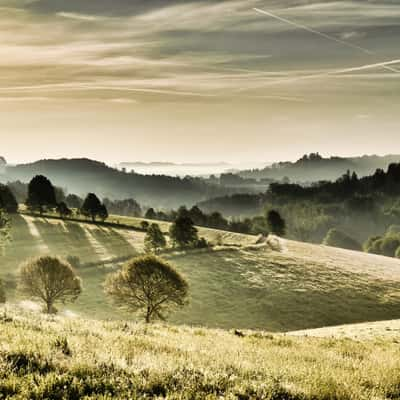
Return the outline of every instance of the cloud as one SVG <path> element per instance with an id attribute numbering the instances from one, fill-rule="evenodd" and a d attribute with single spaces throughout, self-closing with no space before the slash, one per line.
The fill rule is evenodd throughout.
<path id="1" fill-rule="evenodd" d="M 76 13 L 64 12 L 57 12 L 56 15 L 64 18 L 76 20 L 81 21 L 99 21 L 103 20 L 103 18 L 98 16 L 92 15 L 88 15 Z"/>
<path id="2" fill-rule="evenodd" d="M 329 78 L 344 65 L 368 65 L 398 58 L 396 41 L 387 39 L 400 29 L 393 26 L 393 21 L 400 16 L 400 10 L 390 1 L 375 2 L 347 1 L 318 2 L 305 0 L 248 0 L 208 1 L 114 0 L 83 1 L 79 0 L 5 0 L 7 10 L 0 15 L 0 34 L 2 38 L 0 49 L 0 90 L 13 97 L 22 92 L 28 96 L 56 95 L 62 91 L 79 93 L 80 98 L 93 98 L 93 92 L 101 92 L 112 102 L 126 97 L 120 93 L 134 93 L 137 98 L 153 96 L 157 99 L 174 96 L 178 99 L 193 97 L 207 101 L 212 98 L 226 101 L 234 96 L 243 96 L 243 100 L 254 98 L 298 103 L 310 100 L 288 87 L 278 88 L 271 94 L 269 86 L 279 83 L 298 82 L 312 77 Z M 267 22 L 253 11 L 253 7 L 260 9 L 265 6 L 286 21 L 296 21 L 297 27 L 307 27 L 309 32 L 275 19 Z M 381 77 L 375 69 L 361 70 L 375 79 Z M 373 60 L 366 52 L 357 52 L 357 47 L 376 53 Z M 380 66 L 395 72 L 395 64 L 384 63 Z M 381 78 L 388 79 L 392 76 L 386 72 Z M 331 40 L 322 41 L 316 33 Z"/>

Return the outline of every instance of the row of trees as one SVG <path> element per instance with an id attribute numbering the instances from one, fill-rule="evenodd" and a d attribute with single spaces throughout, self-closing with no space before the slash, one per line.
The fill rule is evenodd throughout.
<path id="1" fill-rule="evenodd" d="M 207 241 L 203 238 L 199 237 L 199 233 L 192 220 L 187 216 L 183 215 L 179 215 L 169 229 L 169 237 L 173 247 L 184 248 L 203 248 L 208 247 Z M 145 243 L 145 250 L 148 252 L 159 252 L 167 247 L 167 242 L 166 237 L 157 223 L 148 224 L 144 221 L 143 226 L 147 229 L 144 241 Z"/>
<path id="2" fill-rule="evenodd" d="M 152 220 L 174 221 L 179 217 L 185 217 L 193 221 L 194 225 L 216 229 L 225 230 L 239 233 L 250 234 L 265 234 L 272 233 L 281 236 L 286 235 L 286 223 L 277 210 L 271 209 L 266 210 L 265 215 L 252 218 L 227 220 L 220 212 L 213 212 L 209 214 L 205 213 L 196 205 L 189 209 L 183 206 L 176 211 L 172 211 L 168 213 L 161 211 L 157 211 L 152 208 L 148 209 L 145 214 L 145 218 Z"/>
<path id="3" fill-rule="evenodd" d="M 172 265 L 153 255 L 148 255 L 134 258 L 128 262 L 117 272 L 109 274 L 104 283 L 104 291 L 114 302 L 120 308 L 134 312 L 140 312 L 144 315 L 144 319 L 148 323 L 156 319 L 164 320 L 168 311 L 175 307 L 183 307 L 187 302 L 189 287 L 187 282 L 184 278 Z M 68 262 L 57 257 L 43 256 L 30 261 L 21 266 L 18 277 L 18 290 L 25 297 L 39 301 L 43 304 L 44 312 L 51 314 L 57 312 L 57 305 L 76 301 L 82 292 L 82 281 L 72 266 Z M 0 280 L 0 302 L 5 302 L 6 298 L 4 288 Z"/>
<path id="4" fill-rule="evenodd" d="M 39 212 L 41 216 L 45 210 L 56 210 L 59 214 L 61 218 L 66 218 L 72 216 L 72 210 L 70 209 L 65 201 L 57 202 L 56 189 L 48 178 L 42 175 L 36 175 L 30 182 L 28 186 L 28 192 L 26 202 L 25 202 L 30 211 L 35 212 Z M 69 201 L 79 206 L 78 211 L 80 214 L 90 219 L 94 222 L 98 218 L 104 222 L 108 217 L 108 212 L 107 208 L 94 193 L 89 193 L 83 202 L 81 204 L 79 197 L 75 195 L 70 195 Z"/>

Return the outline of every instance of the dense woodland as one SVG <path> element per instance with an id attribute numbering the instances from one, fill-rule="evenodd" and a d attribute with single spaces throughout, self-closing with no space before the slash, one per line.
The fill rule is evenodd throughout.
<path id="1" fill-rule="evenodd" d="M 226 214 L 238 218 L 242 216 L 250 217 L 260 215 L 267 209 L 273 208 L 278 210 L 286 220 L 288 236 L 298 240 L 321 243 L 330 229 L 339 229 L 362 244 L 372 235 L 383 235 L 391 225 L 396 225 L 400 223 L 400 203 L 398 197 L 400 193 L 400 164 L 391 164 L 386 171 L 378 168 L 373 175 L 360 178 L 354 173 L 348 172 L 335 181 L 323 181 L 307 186 L 285 183 L 272 183 L 266 193 L 254 195 L 235 195 L 218 198 L 200 203 L 199 207 L 207 212 L 212 212 L 216 210 L 224 210 Z"/>

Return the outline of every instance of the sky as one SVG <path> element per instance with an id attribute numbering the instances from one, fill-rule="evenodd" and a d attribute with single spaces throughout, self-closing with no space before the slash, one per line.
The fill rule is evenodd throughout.
<path id="1" fill-rule="evenodd" d="M 124 161 L 149 161 L 254 163 L 296 159 L 303 154 L 317 151 L 325 155 L 350 155 L 399 153 L 400 117 L 400 0 L 323 1 L 305 0 L 170 0 L 0 0 L 0 133 L 3 155 L 12 162 L 25 162 L 43 158 L 88 157 L 112 163 Z"/>

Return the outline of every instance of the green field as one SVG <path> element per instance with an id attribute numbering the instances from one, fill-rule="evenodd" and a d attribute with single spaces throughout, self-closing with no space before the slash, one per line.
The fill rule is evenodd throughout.
<path id="1" fill-rule="evenodd" d="M 400 318 L 400 261 L 393 259 L 320 246 L 311 245 L 272 238 L 272 245 L 254 245 L 257 237 L 205 229 L 200 232 L 210 240 L 224 244 L 211 250 L 178 251 L 165 253 L 164 257 L 173 262 L 188 279 L 191 289 L 190 306 L 172 315 L 170 319 L 173 323 L 223 328 L 260 329 L 271 331 L 289 331 L 359 322 L 394 319 Z M 69 313 L 74 312 L 84 317 L 104 319 L 135 319 L 135 315 L 129 315 L 115 309 L 103 294 L 102 283 L 108 273 L 120 267 L 122 261 L 143 251 L 144 233 L 129 229 L 120 229 L 81 222 L 65 222 L 55 219 L 36 218 L 25 215 L 18 215 L 13 218 L 13 240 L 1 260 L 0 276 L 5 280 L 9 299 L 18 302 L 23 300 L 15 294 L 15 280 L 19 264 L 28 258 L 41 254 L 70 255 L 80 257 L 78 273 L 83 279 L 84 291 L 76 303 L 60 309 Z M 119 223 L 140 224 L 139 219 L 125 219 Z"/>
<path id="2" fill-rule="evenodd" d="M 310 336 L 286 335 L 252 331 L 246 331 L 244 337 L 239 337 L 228 331 L 191 327 L 154 324 L 147 326 L 135 323 L 87 320 L 40 315 L 9 306 L 6 312 L 0 319 L 0 398 L 15 399 L 50 399 L 55 400 L 78 399 L 187 399 L 209 400 L 226 399 L 249 400 L 253 399 L 278 400 L 378 400 L 400 399 L 400 360 L 399 333 L 396 338 L 383 336 L 357 341 L 345 338 L 315 338 Z"/>

